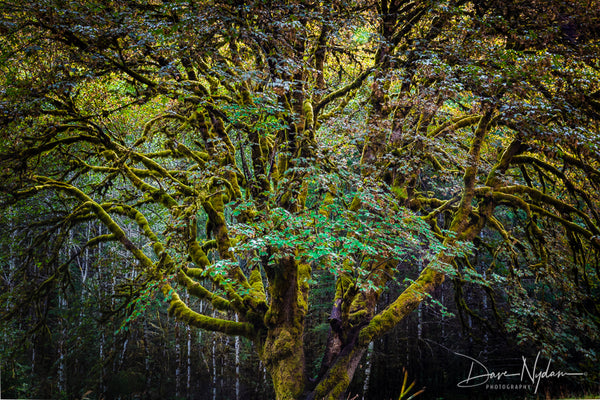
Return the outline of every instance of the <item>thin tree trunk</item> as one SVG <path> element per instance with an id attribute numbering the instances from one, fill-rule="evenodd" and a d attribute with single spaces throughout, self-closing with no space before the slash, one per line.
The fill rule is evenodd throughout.
<path id="1" fill-rule="evenodd" d="M 268 372 L 265 365 L 264 364 L 260 359 L 259 362 L 259 370 L 261 373 L 260 388 L 265 388 L 267 384 L 268 380 Z M 265 394 L 263 391 L 263 399 Z"/>
<path id="2" fill-rule="evenodd" d="M 105 326 L 100 326 L 101 332 L 99 351 L 99 359 L 102 364 L 102 368 L 100 380 L 99 390 L 101 398 L 107 398 L 107 389 L 106 380 L 107 374 L 106 363 L 104 362 L 105 356 L 106 339 Z M 98 242 L 96 253 L 98 284 L 98 297 L 104 302 L 106 290 L 105 286 L 103 284 L 105 280 L 103 268 L 105 264 L 102 259 L 103 249 L 103 242 Z M 98 236 L 102 235 L 102 224 L 98 224 Z"/>
<path id="3" fill-rule="evenodd" d="M 444 338 L 445 338 L 445 312 L 442 312 L 441 317 L 441 337 Z M 442 288 L 440 296 L 440 304 L 443 306 L 441 307 L 445 307 L 444 296 L 444 291 Z"/>
<path id="4" fill-rule="evenodd" d="M 186 324 L 187 344 L 187 374 L 186 379 L 186 398 L 190 398 L 191 396 L 191 360 L 192 334 L 190 326 Z"/>
<path id="5" fill-rule="evenodd" d="M 59 355 L 58 368 L 58 389 L 60 393 L 66 393 L 67 390 L 66 385 L 66 363 L 64 350 L 65 346 L 65 342 L 67 334 L 66 323 L 64 318 L 60 320 L 61 329 L 58 342 L 58 351 Z M 59 257 L 60 262 L 62 262 L 70 259 L 71 255 L 71 249 L 74 245 L 74 231 L 70 230 L 66 248 L 60 250 L 64 257 Z M 67 302 L 65 297 L 59 291 L 58 296 L 58 302 L 59 314 L 67 310 Z"/>
<path id="6" fill-rule="evenodd" d="M 122 367 L 125 361 L 125 357 L 129 341 L 129 337 L 127 337 L 123 343 L 120 360 L 119 366 L 118 370 L 120 370 Z"/>
<path id="7" fill-rule="evenodd" d="M 222 362 L 218 365 L 220 366 L 219 383 L 218 387 L 223 391 L 224 388 L 231 388 L 229 377 L 229 366 L 226 362 Z M 222 346 L 222 357 L 226 353 L 229 346 L 230 337 L 226 335 L 224 346 Z"/>
<path id="8" fill-rule="evenodd" d="M 64 350 L 65 345 L 64 344 L 66 336 L 66 331 L 65 322 L 61 320 L 61 335 L 58 342 L 58 351 L 59 355 L 58 370 L 58 388 L 60 393 L 66 393 L 66 364 Z M 66 302 L 63 296 L 59 294 L 58 299 L 59 309 L 61 312 L 66 309 Z"/>
<path id="9" fill-rule="evenodd" d="M 33 338 L 32 343 L 32 348 L 31 365 L 32 365 L 31 370 L 34 374 L 36 371 L 36 361 L 35 342 L 35 338 Z"/>
<path id="10" fill-rule="evenodd" d="M 216 333 L 212 333 L 212 388 L 212 398 L 213 400 L 217 400 L 217 377 L 216 354 Z M 213 317 L 215 317 L 216 313 L 217 312 L 213 312 Z"/>
<path id="11" fill-rule="evenodd" d="M 236 335 L 235 340 L 235 399 L 240 400 L 240 337 Z M 235 318 L 236 322 L 238 322 L 238 316 L 236 313 Z"/>
<path id="12" fill-rule="evenodd" d="M 102 369 L 100 381 L 100 387 L 99 391 L 101 395 L 101 398 L 106 398 L 106 387 L 104 383 L 106 376 L 106 367 L 104 361 L 104 355 L 105 339 L 106 341 L 104 329 L 102 328 L 100 339 L 99 350 L 99 359 L 102 364 Z"/>
<path id="13" fill-rule="evenodd" d="M 419 343 L 422 337 L 423 324 L 422 319 L 422 311 L 423 303 L 419 303 L 417 311 L 417 348 L 419 345 Z M 422 273 L 423 267 L 422 261 L 420 258 L 418 262 L 417 261 L 419 275 L 420 274 Z"/>
<path id="14" fill-rule="evenodd" d="M 368 392 L 371 377 L 372 367 L 372 359 L 374 348 L 374 342 L 370 342 L 367 351 L 366 359 L 365 376 L 362 392 L 362 400 L 364 400 Z"/>
<path id="15" fill-rule="evenodd" d="M 143 331 L 143 338 L 145 358 L 144 360 L 145 374 L 145 392 L 151 387 L 151 381 L 150 352 L 150 348 L 149 344 L 150 338 L 148 334 L 148 330 L 144 322 Z"/>
<path id="16" fill-rule="evenodd" d="M 176 358 L 175 381 L 175 396 L 180 399 L 181 396 L 181 366 L 182 362 L 181 357 L 180 331 L 180 325 L 177 321 L 175 324 L 175 344 Z"/>

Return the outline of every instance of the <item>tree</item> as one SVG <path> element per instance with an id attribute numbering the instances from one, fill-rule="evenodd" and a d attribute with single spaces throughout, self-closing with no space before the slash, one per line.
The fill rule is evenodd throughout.
<path id="1" fill-rule="evenodd" d="M 71 3 L 49 0 L 32 4 L 2 3 L 3 126 L 2 165 L 4 202 L 16 206 L 45 195 L 57 211 L 48 220 L 36 222 L 59 249 L 65 232 L 89 221 L 98 221 L 109 231 L 87 241 L 86 248 L 113 241 L 130 253 L 136 275 L 128 282 L 128 299 L 158 287 L 170 303 L 170 312 L 191 326 L 251 339 L 271 377 L 277 399 L 336 398 L 343 396 L 369 343 L 390 331 L 449 276 L 459 295 L 472 282 L 483 285 L 492 302 L 498 296 L 538 296 L 526 290 L 526 280 L 565 276 L 564 292 L 578 295 L 572 313 L 585 317 L 584 326 L 598 326 L 598 253 L 600 238 L 597 194 L 588 190 L 599 185 L 597 134 L 598 112 L 597 4 L 593 2 L 483 2 L 447 1 L 315 2 L 305 1 L 248 3 L 173 1 Z M 336 279 L 328 320 L 330 327 L 318 372 L 306 367 L 304 335 L 311 289 L 326 275 Z M 405 290 L 387 306 L 375 311 L 381 294 L 394 280 L 406 284 Z M 179 294 L 182 290 L 211 304 L 204 314 L 192 310 Z M 427 261 L 418 276 L 404 283 L 405 267 L 417 258 Z M 55 267 L 41 286 L 48 289 L 65 276 L 66 268 Z M 490 265 L 471 265 L 474 251 L 489 251 Z M 16 309 L 41 291 L 16 291 Z M 522 290 L 494 290 L 493 281 L 518 285 Z M 462 312 L 476 316 L 463 300 Z"/>

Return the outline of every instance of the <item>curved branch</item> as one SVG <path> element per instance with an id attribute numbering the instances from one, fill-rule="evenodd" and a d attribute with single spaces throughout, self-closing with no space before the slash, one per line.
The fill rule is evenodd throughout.
<path id="1" fill-rule="evenodd" d="M 589 208 L 590 211 L 594 216 L 597 222 L 600 222 L 600 218 L 592 201 L 588 193 L 581 189 L 576 187 L 567 177 L 564 173 L 554 166 L 532 156 L 517 156 L 513 158 L 512 162 L 516 164 L 533 164 L 553 174 L 562 180 L 565 186 L 573 196 L 578 195 L 583 199 Z"/>
<path id="2" fill-rule="evenodd" d="M 513 185 L 498 188 L 495 190 L 502 193 L 511 194 L 519 193 L 528 195 L 533 199 L 550 205 L 559 211 L 569 214 L 574 214 L 580 217 L 585 223 L 593 234 L 598 235 L 600 234 L 598 227 L 593 224 L 588 215 L 570 205 L 544 193 L 536 189 L 521 185 Z"/>
<path id="3" fill-rule="evenodd" d="M 334 100 L 339 98 L 345 95 L 349 92 L 353 90 L 358 88 L 362 83 L 374 70 L 374 68 L 369 68 L 360 74 L 354 81 L 347 85 L 335 91 L 330 93 L 324 97 L 321 101 L 314 106 L 314 114 L 317 115 L 321 109 Z"/>
<path id="4" fill-rule="evenodd" d="M 453 131 L 473 125 L 478 122 L 482 118 L 478 115 L 474 116 L 470 115 L 456 118 L 443 124 L 437 128 L 427 135 L 430 138 L 435 138 L 445 132 L 449 131 Z"/>
<path id="5" fill-rule="evenodd" d="M 40 176 L 33 176 L 34 180 L 39 181 L 42 185 L 31 188 L 35 192 L 46 189 L 54 189 L 62 191 L 72 195 L 82 201 L 84 206 L 89 206 L 99 219 L 125 248 L 149 271 L 155 270 L 156 266 L 148 256 L 147 256 L 131 242 L 123 230 L 110 216 L 101 205 L 92 200 L 89 196 L 77 188 L 67 183 L 56 181 L 46 177 Z"/>
<path id="6" fill-rule="evenodd" d="M 173 315 L 178 319 L 192 326 L 209 331 L 220 332 L 230 335 L 237 335 L 246 337 L 252 340 L 255 333 L 253 325 L 247 322 L 238 322 L 205 316 L 192 310 L 184 303 L 176 292 L 169 284 L 162 285 L 162 291 L 165 296 L 170 299 L 169 313 Z"/>
<path id="7" fill-rule="evenodd" d="M 577 232 L 590 241 L 595 248 L 600 249 L 600 236 L 596 231 L 587 229 L 577 224 L 551 212 L 537 205 L 530 203 L 519 197 L 500 190 L 504 188 L 499 188 L 498 190 L 491 193 L 492 198 L 497 201 L 505 202 L 515 207 L 524 210 L 527 214 L 529 220 L 533 212 L 543 215 L 558 222 L 570 231 Z M 489 187 L 476 188 L 477 195 L 489 195 L 490 189 Z M 543 233 L 536 224 L 532 222 L 531 226 L 535 233 L 540 235 Z M 565 204 L 555 199 L 554 200 L 564 206 Z M 578 211 L 569 206 L 567 208 L 573 210 Z M 556 207 L 560 211 L 564 211 L 560 207 Z M 597 229 L 593 224 L 592 226 Z"/>
<path id="8" fill-rule="evenodd" d="M 444 274 L 428 266 L 422 271 L 417 280 L 412 283 L 398 298 L 377 315 L 372 318 L 368 325 L 361 329 L 359 336 L 359 344 L 365 345 L 377 338 L 381 337 L 395 326 L 415 309 L 425 298 L 431 292 L 443 282 L 444 278 Z M 437 261 L 449 261 L 446 256 Z"/>
<path id="9" fill-rule="evenodd" d="M 208 290 L 202 286 L 199 282 L 195 281 L 188 276 L 184 270 L 180 270 L 177 275 L 178 283 L 185 286 L 188 292 L 198 298 L 203 299 L 209 300 L 214 307 L 219 310 L 227 311 L 232 309 L 230 302 L 222 297 Z"/>

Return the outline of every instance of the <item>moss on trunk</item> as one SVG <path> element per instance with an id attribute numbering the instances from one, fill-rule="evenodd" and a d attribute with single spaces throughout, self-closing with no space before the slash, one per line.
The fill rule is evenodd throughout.
<path id="1" fill-rule="evenodd" d="M 276 400 L 294 400 L 300 398 L 305 386 L 305 362 L 302 335 L 303 337 L 303 329 L 298 329 L 287 327 L 280 327 L 270 330 L 264 345 L 261 356 L 272 379 Z"/>
<path id="2" fill-rule="evenodd" d="M 265 364 L 272 378 L 277 400 L 298 399 L 304 390 L 306 381 L 305 372 L 305 362 L 303 342 L 304 326 L 304 320 L 307 310 L 308 287 L 306 280 L 310 271 L 309 265 L 298 261 L 292 256 L 288 256 L 281 259 L 276 265 L 267 270 L 267 275 L 269 282 L 270 305 L 264 319 L 267 332 L 260 353 L 261 358 Z"/>

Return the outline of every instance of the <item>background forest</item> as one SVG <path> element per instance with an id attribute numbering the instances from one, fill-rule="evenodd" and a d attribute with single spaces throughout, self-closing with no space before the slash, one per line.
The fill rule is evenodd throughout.
<path id="1" fill-rule="evenodd" d="M 529 0 L 227 1 L 166 0 L 96 1 L 41 0 L 30 2 L 0 1 L 0 398 L 107 399 L 393 399 L 472 399 L 557 398 L 600 394 L 600 5 L 596 0 Z M 465 383 L 474 359 L 494 372 L 524 373 L 525 378 L 496 377 L 495 383 L 528 387 L 495 388 Z M 528 377 L 541 371 L 562 371 L 566 376 Z"/>

